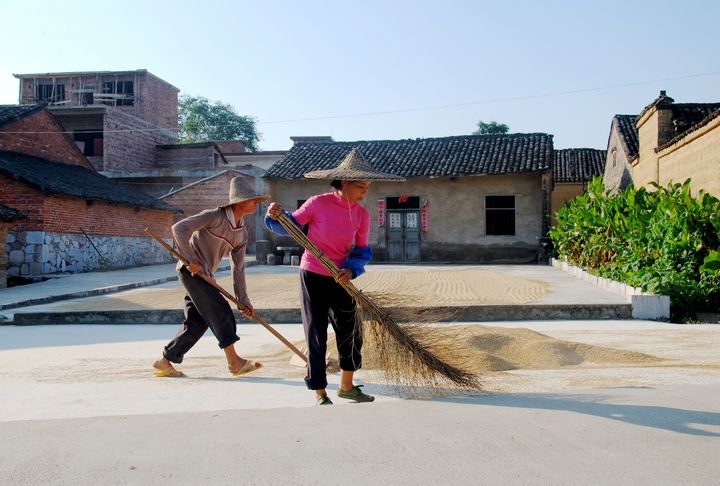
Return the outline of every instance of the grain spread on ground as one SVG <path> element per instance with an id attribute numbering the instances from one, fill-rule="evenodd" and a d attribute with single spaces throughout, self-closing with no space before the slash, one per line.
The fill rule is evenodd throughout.
<path id="1" fill-rule="evenodd" d="M 356 287 L 371 294 L 394 295 L 394 300 L 388 304 L 401 305 L 434 306 L 496 305 L 516 305 L 537 303 L 550 292 L 548 283 L 539 280 L 505 275 L 496 272 L 472 269 L 463 271 L 429 271 L 420 273 L 414 272 L 384 271 L 368 272 L 353 281 Z M 73 301 L 58 307 L 59 310 L 75 311 L 90 310 L 176 309 L 183 309 L 184 289 L 178 285 L 171 288 L 155 286 L 105 297 L 101 300 Z M 247 276 L 247 285 L 253 306 L 257 309 L 294 308 L 299 307 L 299 279 L 297 274 L 249 274 Z M 217 283 L 227 290 L 232 290 L 232 279 L 228 275 L 217 278 Z"/>
<path id="2" fill-rule="evenodd" d="M 593 330 L 553 331 L 552 336 L 522 328 L 485 326 L 480 324 L 434 326 L 435 338 L 454 348 L 455 364 L 481 375 L 484 390 L 492 392 L 525 393 L 619 386 L 647 386 L 716 380 L 720 372 L 717 351 L 720 347 L 716 333 L 695 331 L 694 326 L 680 326 L 671 330 L 645 330 L 633 331 Z M 354 281 L 365 292 L 384 295 L 383 305 L 429 305 L 443 306 L 523 304 L 538 302 L 552 292 L 548 284 L 539 280 L 497 274 L 480 269 L 451 272 L 440 270 L 418 272 L 378 271 L 369 272 Z M 120 293 L 100 299 L 80 299 L 58 306 L 58 310 L 182 309 L 183 288 L 159 285 Z M 41 381 L 76 381 L 111 382 L 132 377 L 143 380 L 155 378 L 148 371 L 147 359 L 127 359 L 111 355 L 94 357 L 64 368 L 62 375 L 38 376 Z M 255 308 L 293 308 L 299 305 L 298 274 L 248 274 L 248 286 Z M 300 379 L 305 376 L 305 369 L 288 364 L 292 353 L 280 343 L 275 341 L 250 357 L 263 363 L 265 367 L 252 374 L 258 378 L 275 379 Z M 192 356 L 182 364 L 182 371 L 196 378 L 184 381 L 182 386 L 195 386 L 199 381 L 219 379 L 227 373 L 223 359 L 215 350 L 212 354 Z M 358 379 L 370 383 L 382 383 L 375 361 L 372 343 L 368 342 L 364 352 L 364 363 Z M 217 281 L 225 288 L 232 289 L 231 277 L 221 276 Z M 26 370 L 16 378 L 23 379 L 36 372 Z M 334 342 L 329 342 L 328 350 L 334 351 Z M 299 348 L 305 345 L 303 341 L 293 343 Z"/>

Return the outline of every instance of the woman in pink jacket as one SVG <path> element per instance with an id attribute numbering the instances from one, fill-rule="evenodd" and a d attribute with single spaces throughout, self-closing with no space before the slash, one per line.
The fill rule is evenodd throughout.
<path id="1" fill-rule="evenodd" d="M 308 351 L 308 373 L 305 379 L 308 388 L 315 391 L 318 405 L 329 405 L 333 403 L 327 396 L 326 356 L 328 320 L 335 331 L 339 365 L 341 370 L 338 397 L 361 402 L 373 402 L 375 397 L 364 393 L 353 382 L 354 372 L 362 366 L 362 336 L 355 329 L 355 305 L 351 297 L 340 284 L 346 283 L 364 273 L 364 266 L 371 260 L 372 251 L 368 243 L 370 224 L 370 214 L 360 203 L 365 197 L 372 180 L 404 180 L 399 176 L 374 171 L 355 147 L 336 169 L 306 173 L 305 178 L 329 179 L 334 191 L 312 197 L 293 213 L 285 212 L 301 229 L 307 225 L 307 236 L 341 271 L 334 277 L 308 250 L 303 253 L 300 265 L 301 297 L 301 311 Z M 266 226 L 273 232 L 284 235 L 288 234 L 276 220 L 283 208 L 276 202 L 269 205 L 265 220 Z"/>

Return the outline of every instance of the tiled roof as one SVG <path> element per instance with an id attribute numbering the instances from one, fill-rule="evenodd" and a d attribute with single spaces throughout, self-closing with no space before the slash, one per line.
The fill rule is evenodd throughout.
<path id="1" fill-rule="evenodd" d="M 12 122 L 16 121 L 34 112 L 42 109 L 46 105 L 40 104 L 27 104 L 25 105 L 0 105 L 0 127 Z"/>
<path id="2" fill-rule="evenodd" d="M 659 151 L 667 147 L 672 145 L 687 135 L 699 129 L 709 123 L 716 118 L 720 117 L 720 104 L 718 104 L 717 108 L 702 119 L 698 122 L 690 126 L 685 130 L 680 133 L 672 139 L 667 142 L 656 148 L 656 151 Z"/>
<path id="3" fill-rule="evenodd" d="M 616 115 L 613 119 L 613 123 L 617 128 L 620 138 L 625 150 L 628 159 L 633 159 L 638 154 L 639 150 L 638 130 L 635 122 L 638 116 L 639 115 Z"/>
<path id="4" fill-rule="evenodd" d="M 15 220 L 20 219 L 27 219 L 27 215 L 24 214 L 7 206 L 0 204 L 0 221 L 4 221 L 6 222 Z"/>
<path id="5" fill-rule="evenodd" d="M 311 171 L 335 168 L 354 147 L 360 147 L 365 158 L 376 170 L 408 178 L 446 177 L 485 174 L 527 173 L 551 170 L 553 157 L 553 145 L 552 134 L 532 133 L 534 134 L 472 135 L 429 139 L 299 143 L 294 145 L 285 157 L 274 164 L 262 178 L 269 179 L 298 179 Z"/>
<path id="6" fill-rule="evenodd" d="M 671 110 L 671 121 L 676 134 L 672 139 L 656 149 L 657 150 L 671 145 L 688 133 L 702 126 L 718 116 L 718 111 L 720 111 L 720 103 L 675 103 L 673 98 L 667 96 L 665 91 L 661 91 L 660 96 L 645 108 L 638 117 L 642 116 L 653 107 L 659 110 Z"/>
<path id="7" fill-rule="evenodd" d="M 583 148 L 576 149 L 571 149 L 555 150 L 555 154 L 553 170 L 553 178 L 554 182 L 589 182 L 593 177 L 603 175 L 606 157 L 606 150 Z"/>
<path id="8" fill-rule="evenodd" d="M 672 107 L 672 122 L 677 133 L 683 133 L 695 125 L 702 122 L 703 120 L 712 115 L 720 108 L 720 103 L 716 103 L 696 104 L 674 104 Z"/>
<path id="9" fill-rule="evenodd" d="M 60 195 L 88 199 L 94 199 L 115 204 L 130 205 L 159 210 L 177 212 L 181 211 L 164 202 L 120 184 L 89 169 L 76 165 L 53 161 L 15 152 L 0 151 L 0 174 L 38 190 L 48 195 Z"/>

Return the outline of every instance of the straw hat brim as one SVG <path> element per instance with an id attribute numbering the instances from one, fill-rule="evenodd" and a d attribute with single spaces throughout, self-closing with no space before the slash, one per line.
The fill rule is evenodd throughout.
<path id="1" fill-rule="evenodd" d="M 218 206 L 220 208 L 225 208 L 233 205 L 239 203 L 251 200 L 257 200 L 258 204 L 260 204 L 265 201 L 271 197 L 270 195 L 254 195 L 250 196 L 241 198 L 234 198 L 229 202 L 225 204 Z"/>
<path id="2" fill-rule="evenodd" d="M 317 179 L 341 180 L 358 181 L 403 181 L 403 177 L 379 171 L 373 168 L 371 164 L 365 159 L 359 147 L 354 147 L 339 165 L 331 169 L 312 171 L 305 174 L 304 178 Z"/>
<path id="3" fill-rule="evenodd" d="M 363 181 L 401 181 L 405 179 L 403 177 L 377 171 L 367 171 L 343 168 L 333 168 L 335 169 L 322 170 L 309 172 L 304 175 L 305 178 L 314 179 L 340 180 Z"/>

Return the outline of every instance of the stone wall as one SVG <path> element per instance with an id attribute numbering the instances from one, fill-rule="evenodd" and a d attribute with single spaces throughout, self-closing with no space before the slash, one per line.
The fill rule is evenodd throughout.
<path id="1" fill-rule="evenodd" d="M 34 231 L 20 232 L 7 234 L 7 277 L 34 277 L 42 275 L 61 273 L 78 273 L 105 268 L 131 267 L 146 264 L 168 263 L 173 260 L 168 252 L 152 239 L 146 237 L 88 236 L 81 234 L 74 234 Z"/>

